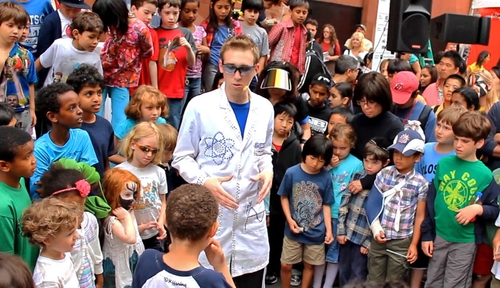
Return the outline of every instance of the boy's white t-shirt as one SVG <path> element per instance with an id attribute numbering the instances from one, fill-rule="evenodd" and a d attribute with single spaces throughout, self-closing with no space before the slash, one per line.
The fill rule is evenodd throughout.
<path id="1" fill-rule="evenodd" d="M 500 262 L 498 261 L 494 261 L 493 265 L 491 269 L 491 273 L 493 274 L 496 279 L 500 280 Z M 495 221 L 495 226 L 499 229 L 500 229 L 500 214 Z M 493 249 L 496 249 L 496 247 L 493 247 Z"/>
<path id="2" fill-rule="evenodd" d="M 166 175 L 163 169 L 155 165 L 151 164 L 144 168 L 138 168 L 133 166 L 128 162 L 123 162 L 115 167 L 129 171 L 135 175 L 141 181 L 141 196 L 139 201 L 135 203 L 134 213 L 138 225 L 145 224 L 154 221 L 158 221 L 160 215 L 162 202 L 161 203 L 160 194 L 164 195 L 168 193 Z M 149 239 L 158 234 L 158 230 L 154 228 L 145 230 L 141 234 L 141 239 Z"/>
<path id="3" fill-rule="evenodd" d="M 64 259 L 58 260 L 54 260 L 40 255 L 37 260 L 37 262 L 33 274 L 33 278 L 36 288 L 54 287 L 75 288 L 80 287 L 73 265 L 70 254 L 66 252 Z"/>
<path id="4" fill-rule="evenodd" d="M 49 72 L 44 82 L 44 86 L 49 85 L 56 81 L 65 82 L 67 78 L 79 65 L 84 63 L 96 67 L 101 75 L 103 74 L 102 64 L 99 51 L 101 50 L 96 48 L 93 52 L 81 51 L 75 48 L 72 43 L 73 39 L 69 38 L 62 39 L 61 38 L 54 41 L 54 42 L 40 57 L 40 64 L 45 68 L 50 68 Z"/>

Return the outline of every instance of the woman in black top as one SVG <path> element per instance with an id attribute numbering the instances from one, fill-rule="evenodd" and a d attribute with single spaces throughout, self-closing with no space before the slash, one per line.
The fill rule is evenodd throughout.
<path id="1" fill-rule="evenodd" d="M 403 130 L 403 124 L 400 118 L 391 113 L 392 99 L 389 83 L 382 74 L 375 72 L 370 72 L 362 75 L 357 84 L 354 91 L 353 104 L 361 109 L 362 112 L 354 116 L 351 124 L 357 134 L 357 141 L 353 150 L 351 153 L 359 159 L 363 159 L 363 153 L 366 143 L 375 137 L 381 137 L 391 143 L 399 132 Z M 370 189 L 376 176 L 363 178 L 361 182 L 363 189 Z"/>

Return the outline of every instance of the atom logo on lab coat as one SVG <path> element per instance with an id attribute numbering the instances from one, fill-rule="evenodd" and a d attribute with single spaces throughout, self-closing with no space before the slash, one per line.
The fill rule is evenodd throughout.
<path id="1" fill-rule="evenodd" d="M 220 165 L 226 160 L 230 160 L 234 155 L 231 150 L 234 146 L 235 142 L 231 139 L 225 137 L 221 132 L 217 132 L 213 137 L 207 137 L 203 140 L 206 146 L 204 154 L 207 157 L 212 158 L 216 165 Z"/>

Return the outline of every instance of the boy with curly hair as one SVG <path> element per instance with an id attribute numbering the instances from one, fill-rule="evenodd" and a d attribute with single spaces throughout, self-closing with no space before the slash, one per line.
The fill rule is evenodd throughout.
<path id="1" fill-rule="evenodd" d="M 187 184 L 181 186 L 170 193 L 167 202 L 166 223 L 172 239 L 172 243 L 167 254 L 151 249 L 146 250 L 140 257 L 134 274 L 132 288 L 174 287 L 211 287 L 215 288 L 230 287 L 235 287 L 223 252 L 219 242 L 212 238 L 218 228 L 217 218 L 219 209 L 216 199 L 207 188 L 194 184 Z M 200 265 L 198 261 L 199 254 L 204 251 L 215 272 Z"/>
<path id="2" fill-rule="evenodd" d="M 77 234 L 76 229 L 81 220 L 82 214 L 81 208 L 74 202 L 67 203 L 52 197 L 49 197 L 34 203 L 24 211 L 22 218 L 22 229 L 24 234 L 32 244 L 41 248 L 33 274 L 33 279 L 36 287 L 79 287 L 79 283 L 73 265 L 69 252 L 71 252 L 77 238 Z"/>

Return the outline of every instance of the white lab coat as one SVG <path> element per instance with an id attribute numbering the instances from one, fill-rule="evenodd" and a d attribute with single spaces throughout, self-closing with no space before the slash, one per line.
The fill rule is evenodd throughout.
<path id="1" fill-rule="evenodd" d="M 268 100 L 251 92 L 250 101 L 250 107 L 243 138 L 235 115 L 226 97 L 224 83 L 221 88 L 193 98 L 187 106 L 179 132 L 178 142 L 174 154 L 173 166 L 187 182 L 202 185 L 208 177 L 223 177 L 233 175 L 232 180 L 221 184 L 223 188 L 235 198 L 239 206 L 237 209 L 229 210 L 219 205 L 218 228 L 215 237 L 221 243 L 232 277 L 236 277 L 258 271 L 266 267 L 268 262 L 269 248 L 266 224 L 266 215 L 263 201 L 257 205 L 260 183 L 251 181 L 249 177 L 256 176 L 264 170 L 272 171 L 272 152 L 271 152 L 274 116 L 273 107 Z M 199 259 L 202 265 L 210 267 L 203 252 Z"/>

